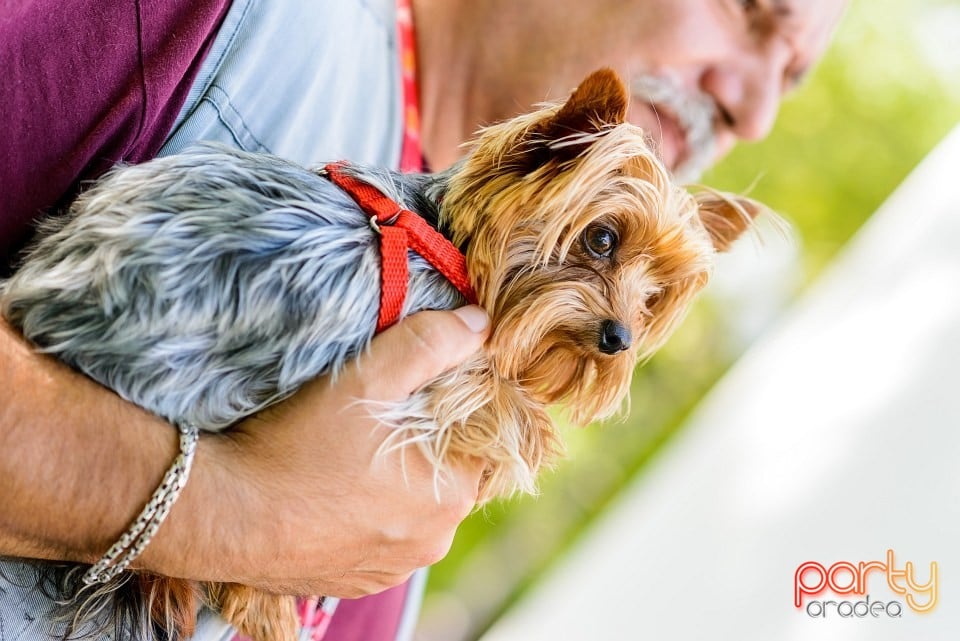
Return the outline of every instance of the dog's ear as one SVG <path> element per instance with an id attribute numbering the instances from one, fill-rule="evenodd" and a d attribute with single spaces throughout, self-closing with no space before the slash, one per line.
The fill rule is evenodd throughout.
<path id="1" fill-rule="evenodd" d="M 628 94 L 626 86 L 620 78 L 612 69 L 604 68 L 594 72 L 579 85 L 559 111 L 547 125 L 555 131 L 554 139 L 572 133 L 597 133 L 606 125 L 616 125 L 625 122 L 628 102 Z"/>
<path id="2" fill-rule="evenodd" d="M 528 159 L 532 170 L 551 160 L 566 161 L 578 156 L 590 146 L 595 136 L 609 127 L 625 123 L 628 103 L 628 91 L 622 80 L 612 69 L 604 68 L 592 73 L 580 84 L 557 112 L 539 123 L 529 131 L 530 141 L 537 143 Z"/>
<path id="3" fill-rule="evenodd" d="M 716 250 L 722 252 L 727 251 L 736 240 L 752 226 L 754 220 L 758 215 L 770 211 L 764 205 L 751 199 L 711 190 L 705 190 L 693 194 L 699 208 L 699 217 L 709 235 Z"/>

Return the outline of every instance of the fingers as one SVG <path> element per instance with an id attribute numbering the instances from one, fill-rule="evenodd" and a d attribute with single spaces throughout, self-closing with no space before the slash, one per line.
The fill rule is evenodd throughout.
<path id="1" fill-rule="evenodd" d="M 416 569 L 408 572 L 398 573 L 388 573 L 377 571 L 359 571 L 351 573 L 335 582 L 318 584 L 314 582 L 304 582 L 295 589 L 286 591 L 286 593 L 321 594 L 332 597 L 351 599 L 355 599 L 370 595 L 379 593 L 407 582 L 415 574 Z"/>
<path id="2" fill-rule="evenodd" d="M 373 340 L 369 353 L 363 356 L 359 364 L 345 372 L 345 378 L 355 376 L 375 385 L 362 385 L 368 391 L 367 400 L 386 401 L 403 400 L 433 378 L 465 361 L 479 350 L 488 335 L 489 320 L 485 311 L 477 306 L 466 306 L 453 311 L 425 311 L 410 316 L 385 331 Z"/>

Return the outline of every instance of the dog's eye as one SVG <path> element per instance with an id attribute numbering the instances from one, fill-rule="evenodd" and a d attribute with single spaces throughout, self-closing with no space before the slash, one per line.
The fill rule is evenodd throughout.
<path id="1" fill-rule="evenodd" d="M 583 242 L 587 250 L 596 258 L 607 258 L 611 255 L 617 244 L 617 236 L 615 232 L 608 227 L 601 225 L 592 225 L 585 230 L 583 236 Z"/>

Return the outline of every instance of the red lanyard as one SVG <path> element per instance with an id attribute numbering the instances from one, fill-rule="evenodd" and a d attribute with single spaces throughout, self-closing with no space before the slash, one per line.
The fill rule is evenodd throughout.
<path id="1" fill-rule="evenodd" d="M 409 0 L 397 0 L 397 22 L 402 80 L 403 110 L 403 136 L 399 169 L 403 172 L 423 172 L 423 160 L 421 142 L 421 129 L 416 71 L 416 45 L 411 4 Z"/>

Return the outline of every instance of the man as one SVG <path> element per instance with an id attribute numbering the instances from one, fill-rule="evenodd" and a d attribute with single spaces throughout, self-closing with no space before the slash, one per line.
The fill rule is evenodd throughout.
<path id="1" fill-rule="evenodd" d="M 569 2 L 495 0 L 481 3 L 450 3 L 439 0 L 423 0 L 415 4 L 419 38 L 421 90 L 425 126 L 426 156 L 439 167 L 456 159 L 458 142 L 475 129 L 477 123 L 503 118 L 527 109 L 533 102 L 563 98 L 584 76 L 602 63 L 611 66 L 632 83 L 635 94 L 630 113 L 631 121 L 647 129 L 659 143 L 667 165 L 685 170 L 689 178 L 729 151 L 737 140 L 758 140 L 771 130 L 782 96 L 797 84 L 821 56 L 846 3 L 842 0 L 657 0 Z M 702 129 L 691 132 L 680 111 L 693 109 L 689 123 Z M 703 128 L 697 109 L 706 111 L 708 124 Z"/>
<path id="2" fill-rule="evenodd" d="M 415 0 L 397 13 L 393 0 L 268 3 L 244 0 L 197 3 L 77 3 L 66 8 L 37 0 L 15 4 L 0 24 L 2 66 L 11 74 L 0 97 L 13 121 L 0 147 L 0 176 L 9 193 L 0 216 L 0 252 L 21 246 L 35 212 L 69 199 L 81 180 L 95 177 L 113 162 L 176 152 L 197 138 L 280 154 L 307 164 L 339 158 L 394 165 L 417 143 L 417 112 L 422 156 L 433 169 L 447 167 L 461 154 L 460 146 L 477 127 L 525 111 L 535 102 L 563 98 L 592 69 L 610 65 L 630 81 L 635 94 L 629 118 L 649 131 L 667 164 L 688 178 L 729 150 L 735 141 L 761 139 L 771 128 L 780 100 L 821 55 L 844 6 L 844 0 L 596 0 L 592 2 Z M 355 597 L 402 583 L 413 571 L 444 556 L 457 525 L 474 505 L 481 467 L 460 470 L 435 499 L 428 464 L 409 455 L 406 479 L 397 461 L 373 456 L 384 434 L 351 403 L 356 398 L 397 400 L 478 349 L 486 334 L 486 316 L 478 308 L 419 314 L 378 336 L 361 369 L 350 369 L 334 386 L 323 379 L 225 435 L 202 437 L 189 484 L 136 566 L 170 576 L 239 582 L 273 590 Z M 11 328 L 0 324 L 0 501 L 0 555 L 94 562 L 124 530 L 151 494 L 177 451 L 175 430 L 78 375 L 32 351 Z M 400 61 L 413 58 L 396 29 L 411 9 L 416 35 L 416 90 L 405 90 Z M 387 631 L 356 633 L 360 639 L 394 638 L 398 624 L 395 607 Z"/>

